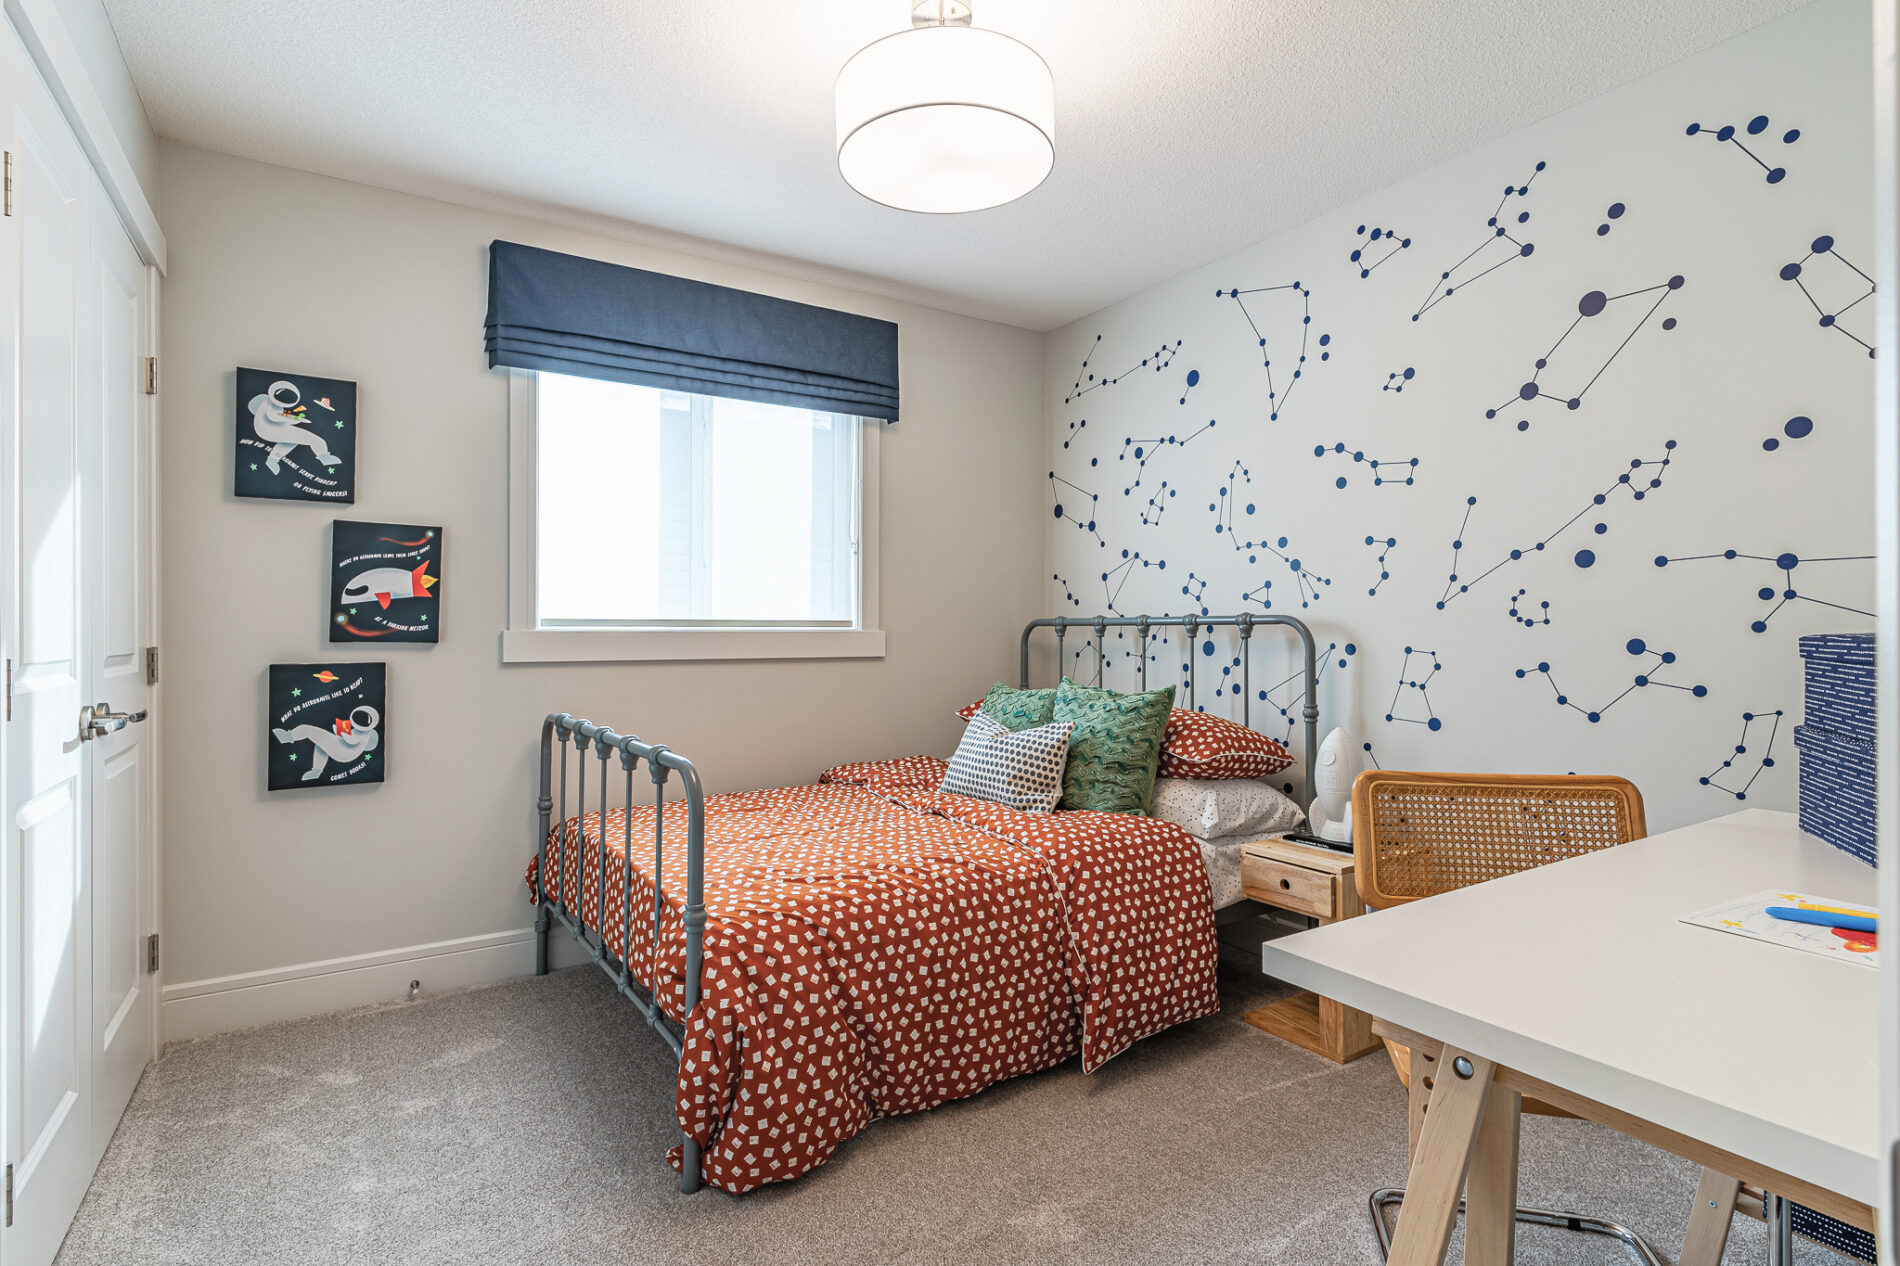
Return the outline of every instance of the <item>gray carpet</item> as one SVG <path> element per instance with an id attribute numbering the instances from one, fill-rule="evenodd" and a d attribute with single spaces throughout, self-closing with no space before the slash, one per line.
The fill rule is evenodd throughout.
<path id="1" fill-rule="evenodd" d="M 145 1075 L 68 1237 L 58 1263 L 484 1264 L 605 1263 L 1206 1263 L 1375 1266 L 1378 1259 L 1363 1200 L 1373 1187 L 1403 1183 L 1404 1095 L 1383 1056 L 1340 1068 L 1248 1027 L 1237 1018 L 1274 988 L 1239 966 L 1223 968 L 1224 1012 L 1147 1041 L 1090 1077 L 1072 1064 L 921 1115 L 878 1122 L 804 1180 L 735 1198 L 711 1190 L 682 1198 L 662 1154 L 675 1137 L 665 1048 L 592 967 L 174 1045 Z M 1697 1172 L 1687 1163 L 1581 1122 L 1525 1118 L 1522 1187 L 1526 1201 L 1616 1216 L 1673 1255 L 1685 1226 Z M 1522 1232 L 1519 1263 L 1612 1263 L 1626 1260 L 1609 1243 L 1538 1228 Z M 1759 1224 L 1738 1218 L 1727 1261 L 1760 1263 L 1767 1247 Z M 1803 1245 L 1802 1263 L 1845 1260 Z"/>

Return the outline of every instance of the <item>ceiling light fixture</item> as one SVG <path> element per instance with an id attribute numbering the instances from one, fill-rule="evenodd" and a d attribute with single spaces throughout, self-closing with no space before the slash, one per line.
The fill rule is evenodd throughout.
<path id="1" fill-rule="evenodd" d="M 930 213 L 970 212 L 1020 199 L 1042 183 L 1054 164 L 1054 87 L 1049 67 L 1031 48 L 1005 35 L 972 26 L 970 5 L 959 0 L 914 0 L 911 28 L 863 47 L 840 71 L 836 87 L 838 165 L 845 182 L 867 198 L 898 209 Z"/>

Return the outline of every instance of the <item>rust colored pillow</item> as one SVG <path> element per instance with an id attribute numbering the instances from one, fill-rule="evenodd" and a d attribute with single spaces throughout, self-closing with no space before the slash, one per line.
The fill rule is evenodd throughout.
<path id="1" fill-rule="evenodd" d="M 1260 779 L 1285 769 L 1292 764 L 1292 757 L 1280 743 L 1239 723 L 1207 713 L 1176 708 L 1171 712 L 1164 736 L 1158 772 L 1159 777 L 1199 779 Z"/>

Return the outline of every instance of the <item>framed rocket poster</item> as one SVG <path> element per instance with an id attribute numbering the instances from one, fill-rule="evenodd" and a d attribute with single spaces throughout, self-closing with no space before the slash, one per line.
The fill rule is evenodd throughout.
<path id="1" fill-rule="evenodd" d="M 239 367 L 236 372 L 234 492 L 236 496 L 342 503 L 354 503 L 357 443 L 356 384 L 348 381 Z"/>
<path id="2" fill-rule="evenodd" d="M 387 731 L 386 668 L 385 663 L 343 663 L 319 664 L 272 664 L 268 671 L 268 787 L 269 791 L 383 782 Z"/>
<path id="3" fill-rule="evenodd" d="M 333 524 L 331 559 L 329 640 L 333 642 L 386 641 L 435 643 L 439 641 L 443 535 L 441 527 L 336 520 Z"/>

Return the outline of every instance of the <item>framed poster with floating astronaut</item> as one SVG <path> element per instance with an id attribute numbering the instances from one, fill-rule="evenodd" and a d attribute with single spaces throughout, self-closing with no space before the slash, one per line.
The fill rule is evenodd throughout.
<path id="1" fill-rule="evenodd" d="M 267 785 L 270 791 L 384 782 L 385 746 L 383 741 L 387 728 L 385 663 L 272 664 L 269 668 L 268 693 L 269 719 Z"/>
<path id="2" fill-rule="evenodd" d="M 435 643 L 439 641 L 443 535 L 440 527 L 334 520 L 331 559 L 329 640 L 333 642 L 386 641 Z"/>
<path id="3" fill-rule="evenodd" d="M 234 492 L 236 496 L 341 503 L 354 503 L 357 442 L 356 384 L 348 381 L 239 367 L 236 372 Z"/>

